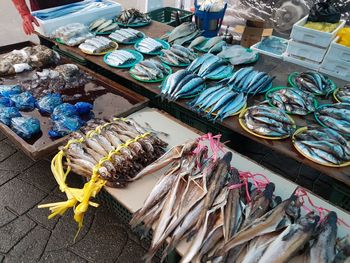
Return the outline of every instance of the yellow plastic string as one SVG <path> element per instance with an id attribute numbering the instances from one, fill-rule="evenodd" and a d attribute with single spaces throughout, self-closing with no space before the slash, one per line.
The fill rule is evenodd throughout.
<path id="1" fill-rule="evenodd" d="M 61 191 L 66 193 L 67 201 L 53 203 L 40 205 L 37 207 L 42 208 L 48 208 L 51 212 L 48 218 L 50 219 L 57 215 L 62 215 L 70 208 L 74 209 L 74 219 L 78 224 L 78 230 L 75 237 L 77 237 L 83 224 L 84 216 L 89 206 L 98 207 L 99 204 L 90 201 L 90 197 L 95 197 L 106 183 L 107 181 L 103 179 L 99 176 L 99 170 L 106 161 L 111 161 L 114 154 L 119 154 L 122 149 L 127 147 L 131 144 L 151 134 L 148 132 L 127 141 L 123 144 L 119 145 L 116 149 L 111 151 L 94 166 L 90 180 L 86 183 L 84 185 L 82 189 L 74 188 L 69 187 L 65 182 L 68 175 L 71 169 L 69 165 L 71 161 L 65 155 L 64 149 L 65 151 L 74 143 L 84 143 L 85 138 L 75 139 L 69 140 L 67 144 L 65 145 L 63 150 L 60 150 L 52 160 L 51 165 L 51 169 L 55 179 L 57 182 Z M 106 127 L 113 124 L 113 123 L 107 123 L 96 127 L 95 130 L 90 131 L 86 134 L 86 138 L 91 138 L 93 136 L 100 133 Z M 64 171 L 63 164 L 63 158 L 66 158 L 68 164 L 66 172 Z M 126 118 L 114 118 L 113 121 L 126 121 Z"/>

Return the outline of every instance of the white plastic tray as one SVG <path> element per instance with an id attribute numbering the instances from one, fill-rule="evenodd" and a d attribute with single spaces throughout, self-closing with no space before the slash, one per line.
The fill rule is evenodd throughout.
<path id="1" fill-rule="evenodd" d="M 260 49 L 259 46 L 261 42 L 261 41 L 251 46 L 251 49 L 258 52 L 262 54 L 264 54 L 268 56 L 274 57 L 279 59 L 283 59 L 283 54 L 279 55 Z M 286 41 L 287 41 L 286 39 L 274 36 L 271 37 L 276 38 L 282 39 Z"/>
<path id="2" fill-rule="evenodd" d="M 110 0 L 104 0 L 104 2 L 111 2 L 112 5 L 95 10 L 87 11 L 83 13 L 74 13 L 60 17 L 48 20 L 43 20 L 36 18 L 40 26 L 39 27 L 35 26 L 35 31 L 44 36 L 49 37 L 52 32 L 58 28 L 65 25 L 72 23 L 79 23 L 83 24 L 88 25 L 96 19 L 101 18 L 112 19 L 119 15 L 123 7 L 118 3 L 114 1 Z M 40 12 L 51 11 L 57 8 L 49 8 L 42 10 Z"/>
<path id="3" fill-rule="evenodd" d="M 304 27 L 305 22 L 306 23 L 308 16 L 306 16 L 293 25 L 293 28 L 291 33 L 290 38 L 294 40 L 303 42 L 315 45 L 320 47 L 327 48 L 335 37 L 339 29 L 340 29 L 344 26 L 346 21 L 345 20 L 341 20 L 341 22 L 339 26 L 331 33 L 324 32 Z"/>
<path id="4" fill-rule="evenodd" d="M 328 51 L 326 55 L 326 58 L 330 57 L 331 58 L 349 63 L 350 63 L 350 47 L 345 46 L 337 43 L 338 39 L 338 37 L 332 41 L 332 42 Z"/>
<path id="5" fill-rule="evenodd" d="M 291 39 L 288 43 L 287 52 L 286 51 L 287 54 L 307 59 L 318 63 L 322 62 L 327 51 L 327 48 L 321 48 L 313 45 L 295 41 Z"/>
<path id="6" fill-rule="evenodd" d="M 289 62 L 305 67 L 316 71 L 319 70 L 319 69 L 321 65 L 320 63 L 316 63 L 316 62 L 305 59 L 292 56 L 286 54 L 283 56 L 283 60 Z"/>
<path id="7" fill-rule="evenodd" d="M 326 74 L 342 79 L 346 81 L 350 81 L 350 62 L 346 62 L 341 60 L 335 59 L 331 57 L 327 56 L 323 62 L 321 66 L 319 71 Z"/>

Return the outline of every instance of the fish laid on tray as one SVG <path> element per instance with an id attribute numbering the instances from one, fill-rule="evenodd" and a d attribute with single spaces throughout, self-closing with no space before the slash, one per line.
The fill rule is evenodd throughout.
<path id="1" fill-rule="evenodd" d="M 222 58 L 229 60 L 232 65 L 237 65 L 244 64 L 252 62 L 256 60 L 258 55 L 258 52 L 254 51 L 255 50 L 248 49 L 239 45 L 232 45 L 228 46 L 223 47 L 221 52 L 216 55 Z"/>
<path id="2" fill-rule="evenodd" d="M 120 28 L 119 27 L 117 23 L 116 23 L 111 19 L 108 20 L 104 18 L 99 18 L 91 23 L 89 26 L 89 30 L 93 32 L 98 34 L 103 33 L 107 33 L 115 30 Z"/>
<path id="3" fill-rule="evenodd" d="M 251 67 L 247 67 L 241 69 L 237 71 L 226 81 L 226 85 L 234 90 L 248 94 L 253 94 L 253 95 L 265 92 L 271 88 L 274 77 L 270 77 L 267 73 L 263 72 L 256 71 Z"/>
<path id="4" fill-rule="evenodd" d="M 268 263 L 307 262 L 332 262 L 336 259 L 342 262 L 349 258 L 350 238 L 347 236 L 337 241 L 337 213 L 330 211 L 321 221 L 319 216 L 313 211 L 300 215 L 304 203 L 297 190 L 288 198 L 284 200 L 274 194 L 275 186 L 272 182 L 266 182 L 263 186 L 245 188 L 241 174 L 235 168 L 231 167 L 232 153 L 228 152 L 217 158 L 208 157 L 214 149 L 218 146 L 217 141 L 211 141 L 209 149 L 198 140 L 194 140 L 173 147 L 155 162 L 140 172 L 135 178 L 146 176 L 166 168 L 146 199 L 143 205 L 134 215 L 130 223 L 132 228 L 139 227 L 139 230 L 146 233 L 153 228 L 152 242 L 148 253 L 145 258 L 146 262 L 150 262 L 157 251 L 164 245 L 162 260 L 182 242 L 186 242 L 186 250 L 181 260 L 182 263 L 197 262 L 218 262 L 229 263 L 236 262 L 255 263 L 264 262 Z M 307 261 L 297 261 L 306 257 Z"/>
<path id="5" fill-rule="evenodd" d="M 187 70 L 180 70 L 168 76 L 163 82 L 161 86 L 161 95 L 169 100 L 176 100 L 181 98 L 185 98 L 192 97 L 198 94 L 205 87 L 204 80 L 200 77 Z"/>
<path id="6" fill-rule="evenodd" d="M 192 49 L 184 47 L 180 45 L 176 44 L 172 45 L 170 49 L 162 49 L 162 55 L 160 58 L 162 61 L 170 65 L 175 66 L 179 66 L 184 65 L 186 66 L 192 62 L 197 56 L 193 51 Z"/>
<path id="7" fill-rule="evenodd" d="M 195 59 L 186 69 L 190 71 L 205 79 L 221 79 L 226 78 L 232 74 L 233 70 L 232 66 L 230 65 L 224 60 L 210 53 L 207 53 Z"/>
<path id="8" fill-rule="evenodd" d="M 314 114 L 318 121 L 325 126 L 335 130 L 343 134 L 345 134 L 349 135 L 350 133 L 350 104 L 346 103 L 337 103 L 335 104 L 331 104 L 323 105 L 317 108 Z"/>
<path id="9" fill-rule="evenodd" d="M 169 75 L 170 71 L 168 67 L 166 67 L 161 63 L 159 61 L 152 59 L 148 59 L 150 60 L 146 60 L 142 61 L 134 66 L 130 71 L 130 73 L 134 75 L 139 79 L 146 81 L 162 79 L 166 76 Z"/>
<path id="10" fill-rule="evenodd" d="M 316 128 L 307 128 L 300 132 L 295 134 L 293 138 L 293 142 L 294 146 L 306 156 L 310 159 L 315 161 L 318 163 L 328 165 L 326 164 L 340 165 L 344 163 L 350 162 L 350 144 L 345 137 L 344 137 L 336 131 L 329 128 L 314 127 Z"/>
<path id="11" fill-rule="evenodd" d="M 190 22 L 185 22 L 174 28 L 171 32 L 164 35 L 161 38 L 167 41 L 168 43 L 173 44 L 177 44 L 182 45 L 192 40 L 201 34 L 201 32 L 194 23 Z"/>
<path id="12" fill-rule="evenodd" d="M 116 47 L 116 43 L 111 40 L 108 38 L 100 36 L 96 36 L 96 37 L 85 40 L 84 43 L 80 44 L 79 47 L 80 50 L 85 53 L 92 54 L 97 54 L 105 52 L 112 49 Z"/>
<path id="13" fill-rule="evenodd" d="M 286 112 L 291 114 L 302 115 L 306 115 L 310 113 L 315 111 L 316 107 L 315 106 L 315 97 L 311 94 L 297 88 L 291 88 L 288 87 L 284 88 L 269 92 L 267 96 L 272 104 L 282 110 Z"/>
<path id="14" fill-rule="evenodd" d="M 148 23 L 151 22 L 151 18 L 146 14 L 141 12 L 137 9 L 133 8 L 122 11 L 121 13 L 117 19 L 117 23 L 118 22 L 126 26 L 134 24 L 144 23 Z"/>
<path id="15" fill-rule="evenodd" d="M 335 87 L 332 81 L 327 77 L 320 73 L 316 72 L 310 72 L 312 71 L 308 72 L 302 72 L 296 75 L 294 80 L 295 86 L 296 84 L 299 88 L 311 93 L 313 93 L 316 95 L 327 95 L 331 93 L 334 89 Z"/>
<path id="16" fill-rule="evenodd" d="M 115 31 L 109 35 L 109 38 L 119 43 L 132 43 L 136 42 L 144 37 L 144 34 L 141 32 L 137 30 L 130 28 L 124 28 Z"/>
<path id="17" fill-rule="evenodd" d="M 116 50 L 118 51 L 114 51 L 109 54 L 106 60 L 108 64 L 109 64 L 113 66 L 119 66 L 132 62 L 136 60 L 135 56 L 130 52 L 123 50 Z"/>
<path id="18" fill-rule="evenodd" d="M 284 112 L 277 108 L 271 107 L 264 105 L 259 105 L 248 108 L 243 115 L 242 118 L 243 125 L 249 130 L 256 134 L 267 137 L 272 138 L 277 138 L 288 137 L 292 135 L 295 129 L 295 125 L 292 119 Z"/>
<path id="19" fill-rule="evenodd" d="M 348 84 L 344 86 L 338 89 L 338 90 L 335 94 L 336 98 L 341 102 L 348 103 L 350 103 L 350 84 Z"/>
<path id="20" fill-rule="evenodd" d="M 189 105 L 196 111 L 205 113 L 207 117 L 214 121 L 218 120 L 222 120 L 239 112 L 246 104 L 247 96 L 242 93 L 238 93 L 222 85 L 218 85 L 205 90 L 196 97 Z"/>
<path id="21" fill-rule="evenodd" d="M 213 37 L 208 39 L 202 36 L 200 36 L 196 38 L 190 43 L 189 47 L 194 47 L 198 49 L 203 52 L 214 53 L 218 53 L 222 51 L 223 47 L 227 45 L 225 41 L 223 40 L 221 36 L 219 36 Z"/>
<path id="22" fill-rule="evenodd" d="M 162 43 L 161 43 L 155 39 L 148 37 L 147 37 L 138 42 L 137 45 L 137 50 L 143 53 L 153 53 L 161 51 L 161 50 L 163 47 Z"/>

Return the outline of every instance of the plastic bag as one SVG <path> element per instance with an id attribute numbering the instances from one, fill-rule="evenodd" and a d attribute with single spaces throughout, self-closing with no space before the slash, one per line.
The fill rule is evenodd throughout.
<path id="1" fill-rule="evenodd" d="M 337 36 L 339 37 L 338 42 L 340 44 L 345 46 L 350 47 L 350 27 L 345 27 L 347 28 L 343 28 L 338 31 Z"/>
<path id="2" fill-rule="evenodd" d="M 55 108 L 63 103 L 60 94 L 55 93 L 53 94 L 49 94 L 41 98 L 37 103 L 37 105 L 36 105 L 40 112 L 40 113 L 45 114 L 52 114 Z"/>
<path id="3" fill-rule="evenodd" d="M 48 133 L 51 138 L 59 138 L 67 135 L 81 128 L 85 123 L 83 120 L 81 120 L 79 116 L 67 116 L 61 115 L 56 118 L 52 123 L 52 128 Z"/>
<path id="4" fill-rule="evenodd" d="M 17 85 L 0 85 L 0 96 L 7 97 L 9 97 L 11 95 L 18 94 L 22 92 L 21 87 Z"/>
<path id="5" fill-rule="evenodd" d="M 8 126 L 10 126 L 11 122 L 11 119 L 15 117 L 20 117 L 22 116 L 18 109 L 14 107 L 0 107 L 0 122 Z"/>
<path id="6" fill-rule="evenodd" d="M 340 21 L 341 15 L 340 11 L 338 9 L 334 4 L 333 1 L 327 1 L 323 2 L 319 2 L 315 4 L 311 7 L 308 19 L 308 21 L 317 22 L 337 23 Z"/>
<path id="7" fill-rule="evenodd" d="M 11 119 L 11 128 L 16 134 L 25 139 L 29 139 L 40 132 L 40 123 L 38 119 L 31 117 L 16 117 Z"/>
<path id="8" fill-rule="evenodd" d="M 14 106 L 14 104 L 9 98 L 5 97 L 0 97 L 0 107 L 10 107 Z"/>
<path id="9" fill-rule="evenodd" d="M 85 102 L 77 102 L 75 105 L 76 108 L 79 115 L 82 115 L 89 114 L 92 109 L 93 109 L 93 105 L 89 103 Z"/>
<path id="10" fill-rule="evenodd" d="M 85 115 L 90 114 L 91 109 L 93 108 L 92 104 L 85 102 L 78 102 L 74 105 L 68 103 L 64 103 L 60 105 L 55 108 L 52 115 L 51 114 L 51 119 L 54 120 L 62 115 L 65 116 L 72 116 Z"/>
<path id="11" fill-rule="evenodd" d="M 23 92 L 23 93 L 12 95 L 11 94 L 10 98 L 14 103 L 16 107 L 20 110 L 26 111 L 30 111 L 34 110 L 36 102 L 36 100 L 32 95 L 31 93 L 27 92 Z"/>

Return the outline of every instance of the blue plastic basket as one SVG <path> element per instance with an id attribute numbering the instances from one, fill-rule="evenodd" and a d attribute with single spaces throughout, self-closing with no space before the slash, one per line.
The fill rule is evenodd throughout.
<path id="1" fill-rule="evenodd" d="M 197 0 L 195 0 L 194 7 L 195 5 L 195 20 L 196 24 L 199 28 L 200 29 L 204 31 L 202 35 L 206 37 L 213 37 L 217 35 L 221 27 L 222 23 L 225 13 L 227 7 L 227 3 L 226 2 L 224 7 L 221 11 L 217 12 L 211 12 L 203 11 L 199 10 L 200 6 L 197 4 Z"/>

